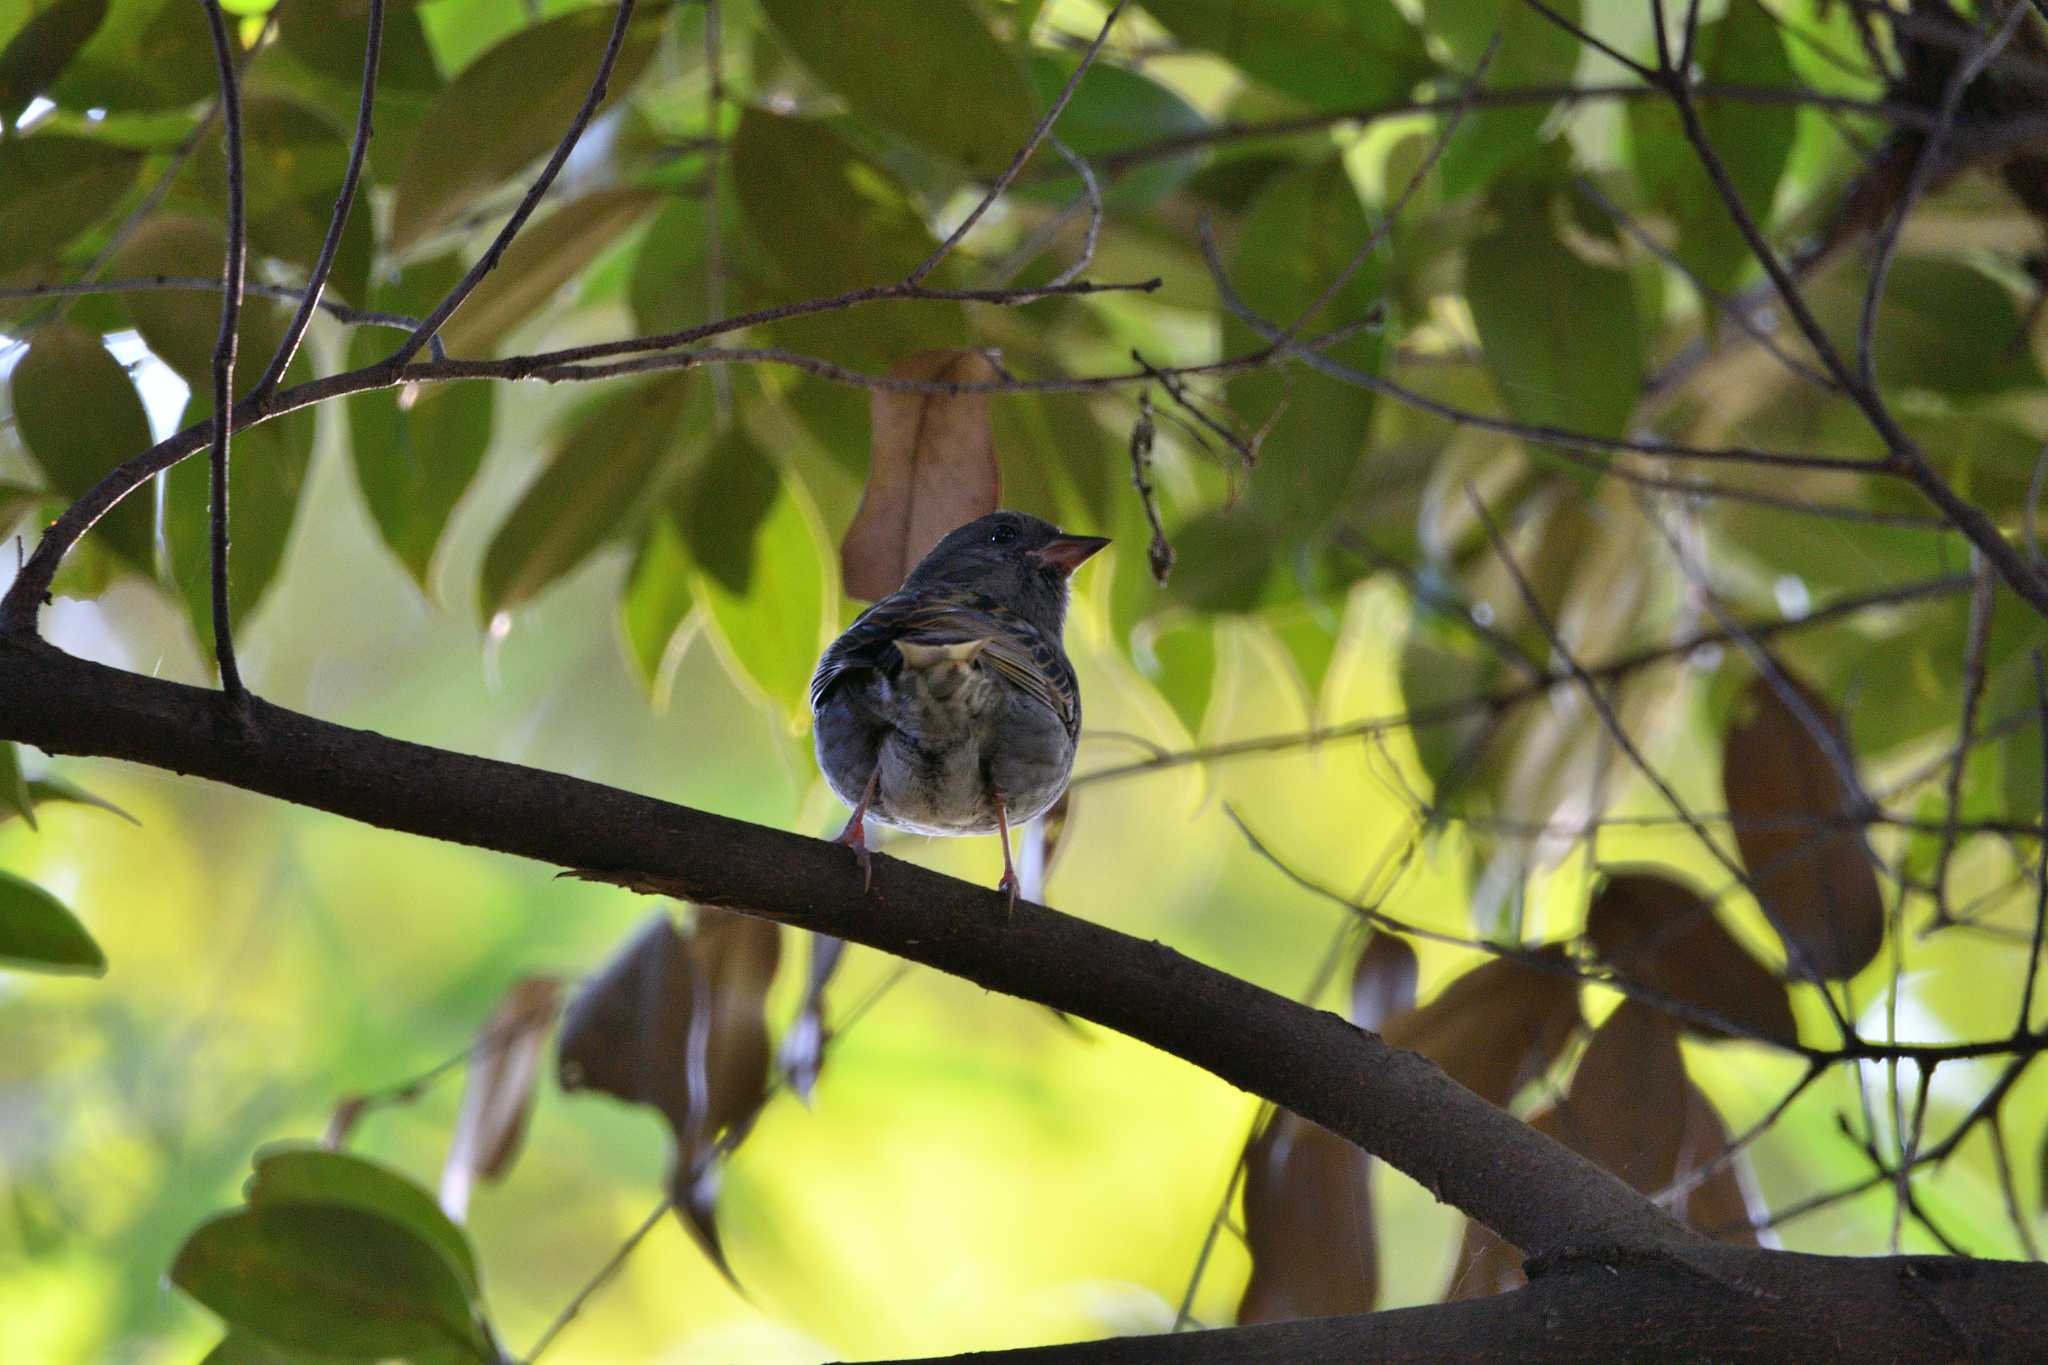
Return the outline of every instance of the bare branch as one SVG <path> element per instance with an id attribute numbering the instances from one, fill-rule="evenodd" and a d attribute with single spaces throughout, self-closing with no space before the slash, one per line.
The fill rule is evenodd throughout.
<path id="1" fill-rule="evenodd" d="M 220 327 L 212 363 L 214 414 L 228 414 L 233 404 L 232 381 L 238 346 L 238 329 L 246 267 L 243 138 L 236 70 L 219 0 L 203 0 L 217 64 L 226 147 L 227 201 L 223 295 Z M 229 453 L 232 425 L 227 419 L 212 422 L 210 453 L 211 600 L 214 651 L 223 692 L 231 703 L 239 704 L 247 694 L 237 666 L 232 639 L 229 572 Z"/>

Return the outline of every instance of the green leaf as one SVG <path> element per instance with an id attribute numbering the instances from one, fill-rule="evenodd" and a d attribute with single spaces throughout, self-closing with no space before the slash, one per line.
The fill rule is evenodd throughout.
<path id="1" fill-rule="evenodd" d="M 662 514 L 649 519 L 623 585 L 619 606 L 619 624 L 622 643 L 638 679 L 648 688 L 658 706 L 664 702 L 662 672 L 669 645 L 692 612 L 694 601 L 690 588 L 691 561 L 673 516 Z"/>
<path id="2" fill-rule="evenodd" d="M 1465 291 L 1489 368 L 1508 410 L 1523 422 L 1604 436 L 1622 436 L 1635 405 L 1643 368 L 1642 343 L 1630 281 L 1624 270 L 1584 260 L 1556 234 L 1545 199 L 1517 197 L 1499 207 L 1497 227 L 1471 243 L 1466 254 Z"/>
<path id="3" fill-rule="evenodd" d="M 1160 622 L 1143 622 L 1132 635 L 1133 662 L 1173 708 L 1191 737 L 1199 736 L 1212 693 L 1216 668 L 1216 648 L 1212 621 L 1192 613 L 1178 613 Z"/>
<path id="4" fill-rule="evenodd" d="M 479 197 L 554 148 L 585 98 L 598 68 L 615 17 L 612 7 L 579 9 L 515 33 L 477 58 L 436 98 L 419 127 L 409 155 L 399 175 L 390 236 L 390 249 L 402 252 L 457 219 Z M 646 67 L 658 43 L 667 5 L 641 6 L 632 20 L 608 82 L 607 107 L 623 95 Z"/>
<path id="5" fill-rule="evenodd" d="M 280 1203 L 219 1215 L 200 1226 L 181 1247 L 170 1271 L 171 1281 L 230 1324 L 282 1347 L 358 1357 L 402 1356 L 457 1347 L 481 1360 L 493 1359 L 460 1275 L 441 1251 L 402 1223 L 359 1208 L 323 1203 Z"/>
<path id="6" fill-rule="evenodd" d="M 237 628 L 252 616 L 282 565 L 314 447 L 316 414 L 308 407 L 238 431 L 231 441 L 229 468 L 231 621 Z M 165 476 L 164 531 L 170 577 L 183 599 L 201 644 L 210 654 L 213 640 L 211 599 L 210 462 L 203 452 L 173 467 Z M 195 388 L 180 425 L 203 421 L 212 412 L 206 389 Z M 282 380 L 287 387 L 311 379 L 311 361 L 302 350 Z M 260 370 L 259 364 L 238 368 L 238 372 Z"/>
<path id="7" fill-rule="evenodd" d="M 495 398 L 492 383 L 478 382 L 434 384 L 368 391 L 346 399 L 350 436 L 349 446 L 357 481 L 380 535 L 424 591 L 430 591 L 431 565 L 452 511 L 473 480 L 491 440 Z M 407 316 L 424 316 L 464 274 L 464 261 L 453 253 L 414 264 L 378 290 L 376 307 Z M 361 327 L 351 337 L 348 362 L 354 367 L 373 363 L 392 350 L 392 331 Z"/>
<path id="8" fill-rule="evenodd" d="M 55 802 L 81 805 L 96 808 L 118 816 L 132 824 L 140 826 L 140 822 L 131 814 L 113 803 L 95 795 L 62 778 L 46 777 L 27 781 L 26 787 L 31 803 L 37 805 Z"/>
<path id="9" fill-rule="evenodd" d="M 17 431 L 54 491 L 71 500 L 82 496 L 108 472 L 152 446 L 147 414 L 124 366 L 107 351 L 99 334 L 63 321 L 37 330 L 11 376 L 10 390 Z M 136 491 L 96 524 L 91 534 L 137 571 L 152 574 L 155 560 L 155 517 L 149 488 Z"/>
<path id="10" fill-rule="evenodd" d="M 1262 603 L 1275 576 L 1269 531 L 1246 509 L 1207 511 L 1170 533 L 1178 558 L 1165 594 L 1171 599 L 1201 611 L 1241 612 L 1250 610 Z"/>
<path id="11" fill-rule="evenodd" d="M 1028 86 L 1010 53 L 999 43 L 967 0 L 888 0 L 884 3 L 826 5 L 810 0 L 762 0 L 762 8 L 803 65 L 848 102 L 854 114 L 985 177 L 999 173 L 1028 139 L 1036 122 Z"/>
<path id="12" fill-rule="evenodd" d="M 1303 371 L 1255 373 L 1231 385 L 1232 402 L 1262 419 L 1277 411 L 1279 419 L 1265 437 L 1260 464 L 1251 477 L 1250 504 L 1289 532 L 1316 527 L 1338 512 L 1364 450 L 1375 406 L 1372 393 L 1329 376 Z M 1293 326 L 1371 237 L 1371 227 L 1340 159 L 1334 159 L 1272 179 L 1261 192 L 1248 215 L 1232 258 L 1232 278 L 1250 309 L 1280 327 Z M 1359 322 L 1381 307 L 1383 252 L 1377 252 L 1303 328 L 1305 336 Z M 1323 351 L 1331 360 L 1368 373 L 1378 372 L 1383 345 L 1379 332 L 1370 330 Z M 1257 348 L 1265 338 L 1233 318 L 1226 323 L 1226 347 L 1230 353 Z"/>
<path id="13" fill-rule="evenodd" d="M 0 208 L 0 276 L 28 266 L 46 264 L 76 236 L 105 217 L 133 183 L 143 158 L 133 153 L 81 138 L 47 134 L 0 141 Z"/>
<path id="14" fill-rule="evenodd" d="M 1099 58 L 1086 74 L 1056 124 L 1058 138 L 1085 159 L 1131 147 L 1204 130 L 1209 122 L 1180 96 L 1143 75 Z M 1104 204 L 1113 208 L 1142 208 L 1180 186 L 1208 156 L 1206 150 L 1197 148 L 1185 154 L 1144 163 L 1103 187 Z M 1079 56 L 1034 53 L 1026 71 L 1041 106 L 1051 106 L 1079 62 Z M 1012 191 L 1021 196 L 1065 202 L 1079 198 L 1084 189 L 1076 175 L 1054 175 L 1063 163 L 1039 157 L 1032 168 L 1043 175 Z"/>
<path id="15" fill-rule="evenodd" d="M 438 1251 L 457 1272 L 471 1295 L 476 1293 L 478 1278 L 474 1253 L 465 1234 L 441 1209 L 432 1195 L 396 1171 L 355 1155 L 300 1144 L 280 1143 L 259 1150 L 244 1196 L 252 1208 L 291 1204 L 341 1204 L 398 1223 Z"/>
<path id="16" fill-rule="evenodd" d="M 808 683 L 836 615 L 837 586 L 832 554 L 816 512 L 797 484 L 785 479 L 747 540 L 743 562 L 751 566 L 737 583 L 711 566 L 729 555 L 724 550 L 708 562 L 696 541 L 700 568 L 692 581 L 693 595 L 706 606 L 711 636 L 722 659 L 737 678 L 799 719 L 807 714 Z M 764 456 L 748 451 L 759 467 L 774 473 Z M 735 436 L 721 450 L 739 452 Z M 703 526 L 707 518 L 699 513 L 692 524 Z M 701 490 L 697 507 L 707 507 Z"/>
<path id="17" fill-rule="evenodd" d="M 598 546 L 636 525 L 642 510 L 661 496 L 685 456 L 678 433 L 691 380 L 680 373 L 659 374 L 621 389 L 580 413 L 555 447 L 543 469 L 502 524 L 487 549 L 482 569 L 480 606 L 486 621 L 527 601 L 582 562 Z"/>
<path id="18" fill-rule="evenodd" d="M 68 908 L 40 887 L 5 872 L 0 872 L 0 965 L 47 973 L 103 975 L 107 964 L 103 952 Z"/>
<path id="19" fill-rule="evenodd" d="M 630 277 L 629 299 L 638 333 L 653 334 L 677 330 L 706 320 L 708 311 L 707 285 L 704 267 L 708 240 L 703 197 L 687 196 L 671 199 L 658 213 L 641 242 Z"/>
<path id="20" fill-rule="evenodd" d="M 1323 108 L 1358 107 L 1403 97 L 1432 69 L 1419 32 L 1390 0 L 1148 0 L 1145 9 L 1181 41 L 1219 54 L 1249 76 L 1278 91 Z"/>
<path id="21" fill-rule="evenodd" d="M 687 500 L 679 500 L 679 526 L 693 562 L 734 596 L 745 596 L 752 586 L 761 528 L 782 486 L 776 468 L 742 432 L 732 431 L 715 445 L 687 489 Z"/>
<path id="22" fill-rule="evenodd" d="M 1469 77 L 1499 35 L 1483 84 L 1489 89 L 1570 84 L 1581 56 L 1578 40 L 1522 0 L 1432 0 L 1428 16 L 1432 33 L 1446 43 L 1460 76 Z M 1441 157 L 1437 170 L 1446 198 L 1456 198 L 1482 188 L 1500 176 L 1512 178 L 1547 178 L 1563 169 L 1563 158 L 1539 154 L 1543 129 L 1552 111 L 1547 105 L 1468 110 Z M 1548 8 L 1571 22 L 1582 18 L 1581 0 L 1553 0 Z"/>
<path id="23" fill-rule="evenodd" d="M 204 9 L 181 0 L 111 0 L 105 19 L 46 94 L 68 109 L 102 108 L 112 112 L 184 106 L 217 93 L 215 62 Z"/>
<path id="24" fill-rule="evenodd" d="M 1913 254 L 1893 261 L 1873 337 L 1878 385 L 1886 391 L 1909 389 L 1929 391 L 1955 401 L 1980 400 L 2040 382 L 2040 370 L 2024 340 L 2027 326 L 2014 292 L 2000 279 L 1974 263 L 1948 257 Z M 1807 299 L 1839 349 L 1853 360 L 1867 279 L 1862 271 L 1835 271 L 1813 284 Z"/>
<path id="25" fill-rule="evenodd" d="M 161 290 L 130 294 L 126 301 L 130 319 L 152 351 L 184 379 L 196 397 L 204 399 L 212 393 L 212 364 L 220 326 L 221 300 L 217 292 L 189 290 Z M 219 221 L 183 212 L 162 212 L 143 220 L 112 258 L 108 273 L 115 278 L 166 275 L 217 276 L 221 269 L 226 231 Z M 284 332 L 290 308 L 281 302 L 245 297 L 239 316 L 237 358 L 233 395 L 240 399 L 260 377 Z"/>
<path id="26" fill-rule="evenodd" d="M 33 14 L 9 39 L 0 53 L 0 122 L 9 122 L 50 84 L 92 36 L 107 15 L 107 0 L 57 0 Z"/>
<path id="27" fill-rule="evenodd" d="M 540 309 L 618 236 L 637 223 L 660 199 L 654 191 L 626 187 L 598 191 L 566 204 L 524 230 L 507 249 L 495 270 L 483 279 L 439 333 L 448 353 L 462 356 L 496 355 L 507 335 Z"/>
<path id="28" fill-rule="evenodd" d="M 1632 156 L 1637 174 L 1651 198 L 1673 217 L 1677 229 L 1676 254 L 1706 286 L 1724 292 L 1732 291 L 1756 267 L 1748 247 L 1682 131 L 1678 116 L 1668 101 L 1642 101 L 1628 106 Z M 1698 103 L 1700 118 L 1744 205 L 1759 224 L 1768 228 L 1777 188 L 1786 168 L 1797 128 L 1798 110 L 1791 106 L 1702 98 Z M 1757 0 L 1733 0 L 1725 17 L 1701 26 L 1695 52 L 1706 83 L 1781 88 L 1798 84 L 1776 22 Z"/>
<path id="29" fill-rule="evenodd" d="M 0 822 L 10 817 L 9 812 L 21 816 L 32 829 L 37 825 L 32 794 L 25 774 L 21 766 L 17 747 L 13 742 L 0 741 Z"/>

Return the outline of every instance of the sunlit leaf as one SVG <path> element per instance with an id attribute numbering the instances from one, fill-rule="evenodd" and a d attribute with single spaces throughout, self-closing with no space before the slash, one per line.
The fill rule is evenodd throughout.
<path id="1" fill-rule="evenodd" d="M 558 1048 L 560 1081 L 564 1090 L 594 1089 L 629 1103 L 650 1106 L 666 1117 L 676 1141 L 670 1185 L 686 1224 L 730 1279 L 710 1215 L 716 1188 L 720 1137 L 744 1131 L 766 1097 L 769 1050 L 762 1004 L 779 957 L 779 931 L 772 923 L 734 913 L 700 907 L 693 933 L 682 935 L 666 911 L 657 911 L 571 999 L 562 1023 Z"/>
<path id="2" fill-rule="evenodd" d="M 662 494 L 684 458 L 680 421 L 692 380 L 679 373 L 658 374 L 616 390 L 576 416 L 551 453 L 545 466 L 500 526 L 484 556 L 479 603 L 486 620 L 526 602 L 582 562 L 595 548 L 633 526 L 639 512 Z"/>
<path id="3" fill-rule="evenodd" d="M 1708 287 L 1728 293 L 1756 268 L 1747 245 L 1719 193 L 1684 136 L 1675 108 L 1664 101 L 1643 101 L 1629 106 L 1633 158 L 1639 178 L 1657 203 L 1672 216 L 1677 228 L 1676 254 Z M 1768 229 L 1775 195 L 1789 158 L 1799 117 L 1796 107 L 1707 98 L 1697 101 L 1700 120 L 1740 199 L 1754 220 Z M 1733 0 L 1723 18 L 1701 25 L 1693 48 L 1701 80 L 1709 84 L 1781 88 L 1797 83 L 1777 21 L 1758 0 Z"/>
<path id="4" fill-rule="evenodd" d="M 942 394 L 876 390 L 872 396 L 873 430 L 868 478 L 859 509 L 841 542 L 840 559 L 847 594 L 874 601 L 894 591 L 917 562 L 950 530 L 997 509 L 1002 475 L 989 422 L 987 393 Z M 998 372 L 983 353 L 968 351 L 928 351 L 909 356 L 890 368 L 891 377 L 940 383 L 975 384 L 994 382 Z"/>
<path id="5" fill-rule="evenodd" d="M 552 149 L 588 94 L 615 19 L 612 6 L 577 9 L 516 32 L 469 64 L 435 100 L 422 121 L 398 178 L 390 246 L 401 252 L 454 221 L 481 196 Z M 668 5 L 653 2 L 638 7 L 607 83 L 607 101 L 616 101 L 643 72 L 659 40 Z"/>
<path id="6" fill-rule="evenodd" d="M 855 113 L 984 177 L 998 173 L 1029 137 L 1035 122 L 1030 91 L 1014 59 L 993 36 L 969 0 L 892 0 L 845 6 L 820 5 L 807 0 L 762 0 L 762 8 L 799 60 L 849 104 Z"/>
<path id="7" fill-rule="evenodd" d="M 0 53 L 0 121 L 10 120 L 34 97 L 40 94 L 90 38 L 107 15 L 107 0 L 56 0 L 34 12 L 10 35 Z"/>
<path id="8" fill-rule="evenodd" d="M 1640 983 L 1683 1003 L 1695 1005 L 1767 1039 L 1796 1042 L 1797 1030 L 1786 987 L 1727 933 L 1706 901 L 1689 888 L 1663 874 L 1647 871 L 1611 872 L 1595 896 L 1587 917 L 1587 935 L 1595 950 L 1622 978 Z M 1709 1037 L 1743 1037 L 1722 1028 L 1675 1013 L 1676 1021 Z"/>
<path id="9" fill-rule="evenodd" d="M 837 598 L 829 555 L 816 514 L 799 485 L 786 479 L 753 533 L 750 583 L 738 589 L 707 569 L 692 582 L 693 595 L 707 608 L 707 623 L 720 654 L 745 682 L 795 716 L 807 715 L 808 684 L 819 655 L 827 643 Z"/>
<path id="10" fill-rule="evenodd" d="M 181 1247 L 169 1273 L 171 1281 L 228 1323 L 288 1348 L 359 1357 L 394 1356 L 464 1347 L 481 1361 L 493 1358 L 473 1311 L 469 1291 L 443 1253 L 400 1222 L 360 1208 L 330 1203 L 277 1203 L 219 1215 L 198 1227 Z"/>
<path id="11" fill-rule="evenodd" d="M 637 677 L 650 691 L 658 707 L 666 700 L 661 690 L 664 663 L 674 637 L 691 615 L 695 601 L 690 588 L 691 561 L 673 516 L 661 514 L 649 518 L 622 587 L 618 615 L 622 644 Z"/>
<path id="12" fill-rule="evenodd" d="M 142 159 L 135 154 L 84 139 L 48 134 L 0 140 L 0 184 L 8 191 L 0 197 L 0 275 L 49 261 L 73 238 L 105 217 L 134 181 Z"/>
<path id="13" fill-rule="evenodd" d="M 13 368 L 9 387 L 17 431 L 54 491 L 72 500 L 83 495 L 115 467 L 147 450 L 152 443 L 147 414 L 126 370 L 106 349 L 99 334 L 66 322 L 55 322 L 32 334 L 28 351 Z M 145 487 L 132 494 L 96 524 L 93 532 L 130 567 L 148 575 L 154 569 L 156 532 L 151 490 Z"/>
<path id="14" fill-rule="evenodd" d="M 1631 285 L 1623 270 L 1584 259 L 1557 235 L 1542 197 L 1515 197 L 1499 205 L 1496 228 L 1471 242 L 1466 255 L 1465 291 L 1486 359 L 1507 409 L 1523 422 L 1606 436 L 1621 436 L 1634 409 L 1643 373 L 1642 343 Z"/>
<path id="15" fill-rule="evenodd" d="M 1253 78 L 1313 105 L 1334 108 L 1359 107 L 1401 97 L 1430 67 L 1419 33 L 1392 0 L 1150 0 L 1145 9 L 1183 42 L 1218 53 Z"/>
<path id="16" fill-rule="evenodd" d="M 1723 782 L 1737 843 L 1763 910 L 1786 943 L 1794 975 L 1837 980 L 1854 976 L 1876 956 L 1884 934 L 1884 903 L 1859 830 L 1846 822 L 1857 812 L 1857 793 L 1845 783 L 1837 764 L 1855 762 L 1838 717 L 1822 698 L 1788 674 L 1779 680 L 1760 676 L 1751 683 L 1723 748 Z M 1794 701 L 1781 694 L 1781 682 Z"/>
<path id="17" fill-rule="evenodd" d="M 104 954 L 75 916 L 61 902 L 31 882 L 0 871 L 0 966 L 47 973 L 103 975 L 107 964 Z"/>
<path id="18" fill-rule="evenodd" d="M 627 187 L 598 191 L 570 202 L 525 229 L 507 250 L 494 271 L 483 279 L 439 333 L 448 352 L 459 356 L 497 355 L 507 335 L 545 305 L 617 237 L 638 222 L 660 199 L 654 192 Z"/>
<path id="19" fill-rule="evenodd" d="M 440 1203 L 454 1217 L 463 1216 L 473 1182 L 502 1179 L 517 1154 L 524 1136 L 540 1055 L 554 1024 L 564 985 L 554 977 L 530 977 L 514 982 L 480 1032 L 466 1075 L 463 1098 L 443 1170 Z"/>
<path id="20" fill-rule="evenodd" d="M 1462 1085 L 1503 1108 L 1523 1086 L 1552 1066 L 1581 1022 L 1577 983 L 1566 951 L 1554 946 L 1531 952 L 1528 963 L 1499 957 L 1451 981 L 1426 1006 L 1389 1019 L 1382 1031 L 1388 1043 L 1426 1056 Z"/>
<path id="21" fill-rule="evenodd" d="M 455 1271 L 473 1296 L 479 1279 L 474 1252 L 462 1231 L 448 1218 L 427 1191 L 397 1171 L 354 1154 L 300 1144 L 280 1143 L 266 1146 L 256 1153 L 253 1172 L 244 1186 L 244 1197 L 251 1207 L 317 1204 L 347 1206 L 398 1224 L 438 1251 Z"/>

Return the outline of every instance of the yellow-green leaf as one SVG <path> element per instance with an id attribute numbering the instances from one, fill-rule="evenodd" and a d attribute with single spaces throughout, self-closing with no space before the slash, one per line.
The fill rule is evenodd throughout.
<path id="1" fill-rule="evenodd" d="M 102 975 L 107 967 L 104 954 L 69 909 L 39 886 L 0 871 L 0 966 L 50 973 Z"/>
<path id="2" fill-rule="evenodd" d="M 824 646 L 837 592 L 832 553 L 816 510 L 798 485 L 786 478 L 751 536 L 751 571 L 742 591 L 700 567 L 691 584 L 696 599 L 705 605 L 711 634 L 721 656 L 736 677 L 796 717 L 806 715 L 808 682 Z"/>

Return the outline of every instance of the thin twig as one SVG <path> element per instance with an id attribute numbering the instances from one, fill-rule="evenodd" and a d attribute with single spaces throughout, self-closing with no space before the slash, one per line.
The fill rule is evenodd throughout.
<path id="1" fill-rule="evenodd" d="M 620 1268 L 637 1247 L 675 1206 L 674 1195 L 665 1195 L 551 1322 L 524 1357 L 524 1365 L 533 1365 L 563 1330 L 580 1312 L 586 1303 Z"/>
<path id="2" fill-rule="evenodd" d="M 230 412 L 246 263 L 243 140 L 239 94 L 232 50 L 219 0 L 203 0 L 216 58 L 226 146 L 227 212 L 221 319 L 212 365 L 214 415 L 209 455 L 210 487 L 211 595 L 214 650 L 224 696 L 237 707 L 246 700 L 246 693 L 236 661 L 232 638 L 229 571 L 229 458 L 232 423 L 224 416 Z"/>
<path id="3" fill-rule="evenodd" d="M 966 218 L 921 262 L 905 277 L 904 284 L 914 287 L 920 285 L 966 235 L 1009 186 L 1049 134 L 1054 123 L 1065 109 L 1086 73 L 1093 65 L 1112 29 L 1130 0 L 1117 0 L 1106 16 L 1096 37 L 1085 52 L 1060 92 L 1035 126 L 1031 134 Z"/>
<path id="4" fill-rule="evenodd" d="M 1082 184 L 1088 215 L 1082 247 L 1075 260 L 1048 282 L 1051 287 L 1064 287 L 1079 278 L 1093 262 L 1104 217 L 1104 207 L 1101 189 L 1096 175 L 1087 161 L 1056 136 L 1048 136 L 1048 143 L 1075 171 Z"/>
<path id="5" fill-rule="evenodd" d="M 94 282 L 52 282 L 0 287 L 0 302 L 45 297 L 73 297 L 159 291 L 220 292 L 224 287 L 222 278 L 163 274 Z M 422 324 L 419 318 L 403 314 L 354 307 L 322 295 L 317 306 L 344 325 L 371 325 L 411 331 Z M 243 295 L 297 302 L 308 296 L 304 288 L 244 279 Z M 442 357 L 438 347 L 432 352 L 437 359 Z"/>
<path id="6" fill-rule="evenodd" d="M 1987 1121 L 1995 1169 L 2006 1210 L 2021 1249 L 2027 1259 L 2037 1261 L 2042 1259 L 2031 1229 L 2030 1222 L 2019 1201 L 2000 1113 L 1994 1109 Z"/>
<path id="7" fill-rule="evenodd" d="M 1959 737 L 1946 781 L 1944 830 L 1931 877 L 1937 924 L 1950 919 L 1947 885 L 1951 860 L 1958 844 L 1963 783 L 1986 679 L 1986 663 L 1995 583 L 1981 554 L 1973 551 L 1971 563 L 1975 581 L 1971 595 Z"/>
<path id="8" fill-rule="evenodd" d="M 2043 652 L 2037 647 L 2032 653 L 2032 660 L 2043 767 L 2043 789 L 2044 829 L 2039 844 L 2036 868 L 2037 890 L 2033 928 L 2015 1036 L 2024 1036 L 2029 1032 L 2034 994 L 2044 945 L 2044 936 L 2048 936 L 2048 673 L 2044 673 Z"/>

